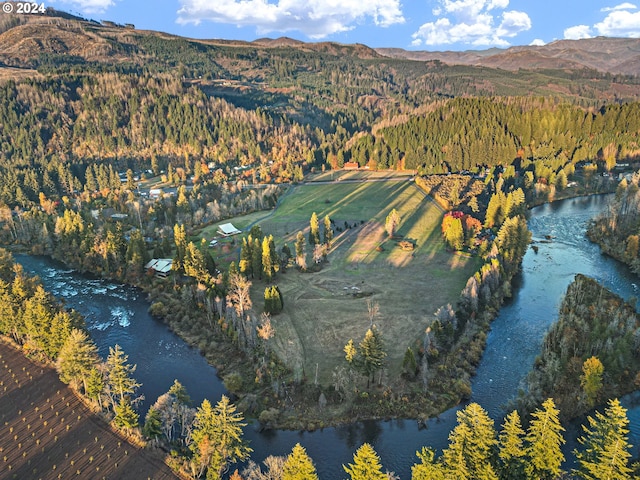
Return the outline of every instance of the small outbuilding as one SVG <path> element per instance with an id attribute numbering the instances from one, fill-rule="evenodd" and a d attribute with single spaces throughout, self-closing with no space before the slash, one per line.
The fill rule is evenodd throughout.
<path id="1" fill-rule="evenodd" d="M 232 223 L 227 223 L 219 226 L 218 229 L 217 233 L 222 236 L 226 237 L 236 235 L 241 233 L 241 231 L 236 228 Z"/>

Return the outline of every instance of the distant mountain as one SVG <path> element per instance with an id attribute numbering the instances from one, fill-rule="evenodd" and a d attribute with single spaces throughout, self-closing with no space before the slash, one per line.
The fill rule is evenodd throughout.
<path id="1" fill-rule="evenodd" d="M 522 69 L 580 69 L 589 68 L 614 74 L 624 74 L 640 76 L 640 38 L 616 38 L 598 37 L 589 39 L 573 40 L 559 40 L 543 46 L 519 46 L 506 49 L 493 49 L 474 51 L 411 51 L 395 48 L 380 48 L 374 49 L 380 54 L 388 57 L 422 61 L 437 60 L 450 65 L 461 65 L 480 66 L 515 71 Z"/>

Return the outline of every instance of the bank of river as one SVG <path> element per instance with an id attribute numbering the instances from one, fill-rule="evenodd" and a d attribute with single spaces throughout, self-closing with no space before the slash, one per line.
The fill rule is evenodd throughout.
<path id="1" fill-rule="evenodd" d="M 607 196 L 594 196 L 566 200 L 533 208 L 528 224 L 538 248 L 537 254 L 531 248 L 523 259 L 523 271 L 514 284 L 514 296 L 503 308 L 492 324 L 485 353 L 472 384 L 472 400 L 482 405 L 499 424 L 507 401 L 516 395 L 539 350 L 545 332 L 555 319 L 561 298 L 575 274 L 582 273 L 593 277 L 625 299 L 635 296 L 640 280 L 621 263 L 600 254 L 599 247 L 589 242 L 584 235 L 586 222 L 605 208 Z M 196 350 L 192 349 L 147 313 L 148 304 L 140 290 L 82 276 L 45 258 L 17 255 L 16 259 L 30 272 L 40 275 L 47 288 L 85 316 L 92 336 L 104 355 L 117 342 L 129 355 L 130 362 L 138 364 L 136 376 L 147 399 L 144 410 L 177 379 L 185 385 L 195 402 L 200 403 L 204 397 L 216 402 L 225 390 L 213 369 Z M 300 442 L 315 461 L 321 479 L 344 478 L 342 465 L 352 461 L 353 452 L 364 442 L 372 443 L 387 470 L 393 471 L 404 479 L 410 478 L 410 467 L 416 461 L 415 452 L 425 444 L 441 450 L 446 445 L 449 432 L 455 425 L 457 407 L 428 422 L 428 428 L 419 430 L 415 421 L 404 420 L 359 422 L 349 425 L 312 432 L 275 431 L 259 432 L 256 425 L 248 425 L 245 434 L 254 450 L 253 459 L 259 463 L 268 455 L 287 455 L 296 442 Z M 640 407 L 629 411 L 634 446 L 640 443 Z M 625 398 L 626 407 L 633 407 L 634 395 Z"/>

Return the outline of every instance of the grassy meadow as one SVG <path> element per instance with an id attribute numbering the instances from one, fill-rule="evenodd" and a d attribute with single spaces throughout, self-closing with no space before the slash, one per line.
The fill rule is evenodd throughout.
<path id="1" fill-rule="evenodd" d="M 273 234 L 279 250 L 286 241 L 293 253 L 295 237 L 298 231 L 308 234 L 309 219 L 313 211 L 317 213 L 323 231 L 323 217 L 328 214 L 335 223 L 332 248 L 320 272 L 302 273 L 293 267 L 278 275 L 276 282 L 283 294 L 284 311 L 272 319 L 276 332 L 272 345 L 298 376 L 306 376 L 309 381 L 314 381 L 317 372 L 319 383 L 330 384 L 333 369 L 339 365 L 345 365 L 343 347 L 351 337 L 358 344 L 369 326 L 367 300 L 379 303 L 379 314 L 374 321 L 385 339 L 387 352 L 387 374 L 390 379 L 398 378 L 405 349 L 420 339 L 438 307 L 447 303 L 455 304 L 466 281 L 478 268 L 478 260 L 446 252 L 440 231 L 443 212 L 409 180 L 365 183 L 338 183 L 297 186 L 284 197 L 276 210 L 258 222 L 265 234 Z M 394 207 L 402 217 L 398 234 L 415 242 L 416 248 L 412 251 L 403 251 L 384 232 L 385 218 Z M 254 311 L 261 312 L 266 282 L 255 279 L 252 293 Z M 307 246 L 307 263 L 312 263 L 311 249 Z M 232 219 L 239 229 L 243 219 Z"/>

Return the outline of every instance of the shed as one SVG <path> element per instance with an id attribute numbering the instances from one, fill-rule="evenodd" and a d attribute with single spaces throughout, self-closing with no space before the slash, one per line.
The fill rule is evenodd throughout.
<path id="1" fill-rule="evenodd" d="M 232 225 L 234 224 L 228 223 L 225 224 L 223 224 L 218 227 L 218 234 L 225 237 L 239 234 L 242 232 Z"/>

